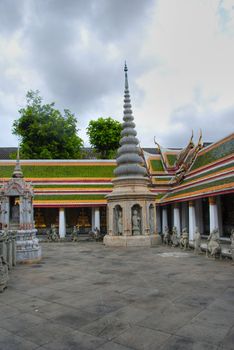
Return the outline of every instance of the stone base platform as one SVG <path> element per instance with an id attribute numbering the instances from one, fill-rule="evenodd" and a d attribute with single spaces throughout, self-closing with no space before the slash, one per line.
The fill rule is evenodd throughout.
<path id="1" fill-rule="evenodd" d="M 144 235 L 136 236 L 116 236 L 106 235 L 103 241 L 104 245 L 108 246 L 117 247 L 151 247 L 157 245 L 158 245 L 158 235 L 154 235 L 142 236 Z"/>
<path id="2" fill-rule="evenodd" d="M 20 250 L 16 251 L 16 259 L 17 263 L 24 263 L 28 264 L 35 263 L 41 260 L 41 247 L 36 248 L 38 249 L 30 249 Z"/>
<path id="3" fill-rule="evenodd" d="M 17 263 L 34 263 L 40 261 L 42 252 L 41 251 L 41 247 L 37 238 L 36 239 L 36 234 L 37 230 L 35 229 L 31 229 L 29 230 L 17 230 L 16 233 L 16 259 Z"/>

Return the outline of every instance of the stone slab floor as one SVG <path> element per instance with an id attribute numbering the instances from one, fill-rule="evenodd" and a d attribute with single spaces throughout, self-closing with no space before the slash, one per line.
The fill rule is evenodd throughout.
<path id="1" fill-rule="evenodd" d="M 151 248 L 134 248 L 124 249 L 104 247 L 101 243 L 83 242 L 79 243 L 43 243 L 43 259 L 40 263 L 32 265 L 19 265 L 11 272 L 9 286 L 0 296 L 0 350 L 27 350 L 31 349 L 52 350 L 84 349 L 123 350 L 169 349 L 196 350 L 234 349 L 234 267 L 230 260 L 217 261 L 209 260 L 204 255 L 196 256 L 192 252 L 183 252 L 178 249 L 161 247 Z"/>

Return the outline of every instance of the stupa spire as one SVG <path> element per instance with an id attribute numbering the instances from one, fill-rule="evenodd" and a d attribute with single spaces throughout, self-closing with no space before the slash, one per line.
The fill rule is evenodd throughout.
<path id="1" fill-rule="evenodd" d="M 17 152 L 17 156 L 16 163 L 12 177 L 15 178 L 23 178 L 23 174 L 20 163 L 19 148 L 18 146 Z"/>
<path id="2" fill-rule="evenodd" d="M 129 86 L 128 85 L 128 75 L 127 74 L 128 70 L 127 65 L 125 60 L 124 73 L 125 71 L 125 90 L 128 90 Z"/>
<path id="3" fill-rule="evenodd" d="M 129 89 L 128 78 L 128 70 L 126 62 L 125 63 L 124 69 L 125 75 L 125 89 L 124 93 L 123 118 L 123 123 L 122 125 L 123 129 L 121 133 L 120 148 L 118 149 L 116 161 L 117 163 L 117 167 L 114 172 L 116 177 L 145 177 L 147 174 L 146 170 L 143 166 L 144 162 L 140 154 L 139 141 L 136 137 L 137 133 L 135 129 L 135 125 L 131 107 L 131 102 Z"/>

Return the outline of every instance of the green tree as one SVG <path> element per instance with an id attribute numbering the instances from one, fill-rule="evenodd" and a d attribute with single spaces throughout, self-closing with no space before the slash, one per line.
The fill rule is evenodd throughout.
<path id="1" fill-rule="evenodd" d="M 121 123 L 109 117 L 110 118 L 100 118 L 96 120 L 91 120 L 86 130 L 89 137 L 89 141 L 92 147 L 100 154 L 101 158 L 105 159 L 109 159 L 114 157 L 119 146 L 120 135 L 122 128 Z"/>
<path id="2" fill-rule="evenodd" d="M 60 111 L 54 108 L 55 103 L 43 104 L 39 91 L 30 91 L 26 94 L 27 103 L 26 107 L 19 110 L 20 117 L 13 124 L 13 134 L 19 136 L 20 140 L 20 145 L 21 157 L 27 159 L 76 159 L 80 157 L 83 141 L 77 134 L 77 121 L 74 115 L 67 109 L 64 110 L 64 117 Z"/>

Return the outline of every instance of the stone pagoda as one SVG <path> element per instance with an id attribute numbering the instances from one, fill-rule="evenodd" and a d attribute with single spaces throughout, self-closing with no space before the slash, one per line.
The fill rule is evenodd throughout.
<path id="1" fill-rule="evenodd" d="M 0 192 L 1 206 L 1 214 L 2 230 L 16 237 L 16 262 L 34 262 L 41 259 L 41 248 L 38 243 L 36 236 L 37 231 L 34 226 L 33 205 L 32 201 L 33 197 L 33 190 L 31 184 L 26 182 L 24 179 L 20 164 L 19 155 L 19 151 L 18 149 L 16 164 L 11 178 L 8 182 L 3 184 Z"/>
<path id="2" fill-rule="evenodd" d="M 135 127 L 134 118 L 132 114 L 131 103 L 128 83 L 127 68 L 125 63 L 125 81 L 124 104 L 124 112 L 120 144 L 117 154 L 117 166 L 114 172 L 116 177 L 112 180 L 113 184 L 113 190 L 111 194 L 107 195 L 107 211 L 108 229 L 107 234 L 104 238 L 104 244 L 108 246 L 150 246 L 157 242 L 156 229 L 156 216 L 155 195 L 149 190 L 150 181 L 144 163 L 139 145 L 139 141 L 136 137 L 137 133 Z"/>

